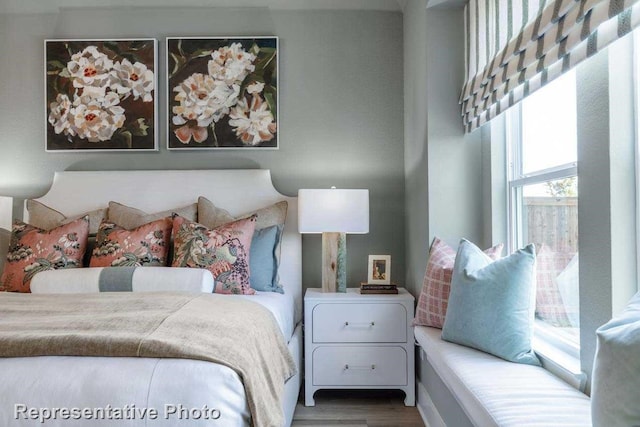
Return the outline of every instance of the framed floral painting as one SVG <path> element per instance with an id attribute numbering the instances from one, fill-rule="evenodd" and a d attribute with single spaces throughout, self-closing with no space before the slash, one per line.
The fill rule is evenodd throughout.
<path id="1" fill-rule="evenodd" d="M 157 43 L 155 39 L 111 39 L 107 40 L 45 40 L 46 152 L 101 151 L 138 151 L 157 150 L 157 139 L 155 128 L 157 113 Z"/>
<path id="2" fill-rule="evenodd" d="M 167 51 L 168 149 L 278 149 L 278 37 L 177 38 L 169 37 L 167 41 Z"/>

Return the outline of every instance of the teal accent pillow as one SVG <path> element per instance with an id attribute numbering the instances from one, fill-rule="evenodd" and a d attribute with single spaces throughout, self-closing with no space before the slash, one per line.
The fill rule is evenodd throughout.
<path id="1" fill-rule="evenodd" d="M 281 233 L 278 225 L 277 225 L 254 231 L 250 251 L 250 256 L 249 260 L 250 272 L 250 285 L 254 290 L 261 291 L 269 291 L 273 292 L 284 293 L 283 288 L 278 284 L 277 277 L 278 264 L 277 266 L 276 250 Z"/>
<path id="2" fill-rule="evenodd" d="M 532 349 L 532 340 L 535 304 L 535 247 L 531 244 L 504 258 L 495 261 L 490 258 L 480 249 L 463 238 L 458 249 L 454 266 L 448 309 L 442 332 L 442 339 L 486 352 L 509 361 L 540 366 L 540 362 Z"/>

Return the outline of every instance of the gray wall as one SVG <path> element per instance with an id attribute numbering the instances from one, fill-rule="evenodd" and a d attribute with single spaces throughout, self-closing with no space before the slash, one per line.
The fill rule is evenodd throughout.
<path id="1" fill-rule="evenodd" d="M 407 282 L 409 287 L 419 293 L 422 283 L 430 243 L 434 236 L 440 237 L 455 248 L 462 236 L 482 246 L 489 243 L 484 241 L 482 198 L 482 149 L 480 131 L 465 136 L 459 112 L 458 98 L 464 79 L 464 41 L 462 8 L 426 8 L 425 0 L 409 0 L 404 10 L 405 54 L 405 167 Z"/>
<path id="2" fill-rule="evenodd" d="M 404 217 L 403 102 L 403 33 L 401 12 L 353 11 L 312 11 L 272 10 L 265 8 L 122 8 L 110 9 L 63 8 L 58 14 L 0 15 L 0 75 L 0 127 L 3 131 L 0 147 L 0 194 L 32 198 L 45 192 L 56 170 L 259 168 L 271 169 L 276 188 L 284 194 L 295 195 L 299 188 L 324 188 L 334 185 L 344 188 L 370 188 L 371 224 L 369 235 L 348 236 L 349 285 L 366 279 L 367 254 L 392 254 L 393 280 L 404 283 Z M 280 151 L 170 152 L 166 151 L 164 36 L 275 35 L 280 36 Z M 159 153 L 44 153 L 43 42 L 44 38 L 111 38 L 116 37 L 156 37 L 159 41 Z M 304 286 L 318 286 L 320 281 L 320 236 L 304 236 Z"/>
<path id="3" fill-rule="evenodd" d="M 466 238 L 484 248 L 487 243 L 483 241 L 482 180 L 482 154 L 481 133 L 464 134 L 458 100 L 464 80 L 464 29 L 463 9 L 427 9 L 427 50 L 428 71 L 427 78 L 429 98 L 428 114 L 429 120 L 428 136 L 429 208 L 429 237 L 438 236 L 456 249 L 461 238 Z"/>
<path id="4" fill-rule="evenodd" d="M 406 276 L 407 286 L 417 297 L 421 289 L 429 245 L 429 214 L 427 139 L 427 125 L 428 121 L 427 106 L 428 102 L 427 81 L 427 47 L 425 43 L 427 36 L 426 13 L 426 0 L 409 0 L 404 11 L 404 56 L 405 60 L 404 79 L 404 134 L 405 138 L 404 151 L 405 170 L 406 242 Z"/>

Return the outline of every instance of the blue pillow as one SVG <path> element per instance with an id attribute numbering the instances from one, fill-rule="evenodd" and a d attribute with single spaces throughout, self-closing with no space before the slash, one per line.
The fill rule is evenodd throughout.
<path id="1" fill-rule="evenodd" d="M 451 288 L 447 312 L 442 332 L 442 339 L 486 352 L 509 361 L 540 366 L 540 362 L 532 350 L 532 340 L 535 305 L 535 247 L 531 244 L 504 258 L 494 261 L 473 244 L 463 239 L 458 249 L 454 266 Z"/>
<path id="2" fill-rule="evenodd" d="M 250 285 L 254 290 L 261 291 L 269 291 L 273 292 L 284 293 L 283 288 L 279 285 L 277 277 L 277 261 L 275 252 L 280 235 L 280 230 L 278 225 L 277 225 L 255 231 L 252 239 L 249 262 L 250 270 Z"/>

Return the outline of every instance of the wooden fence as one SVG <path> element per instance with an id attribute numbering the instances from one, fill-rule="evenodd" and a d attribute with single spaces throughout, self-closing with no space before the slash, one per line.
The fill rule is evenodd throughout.
<path id="1" fill-rule="evenodd" d="M 549 246 L 555 252 L 575 254 L 578 250 L 578 214 L 577 197 L 524 197 L 525 208 L 524 235 L 527 236 L 527 242 L 542 243 Z"/>

